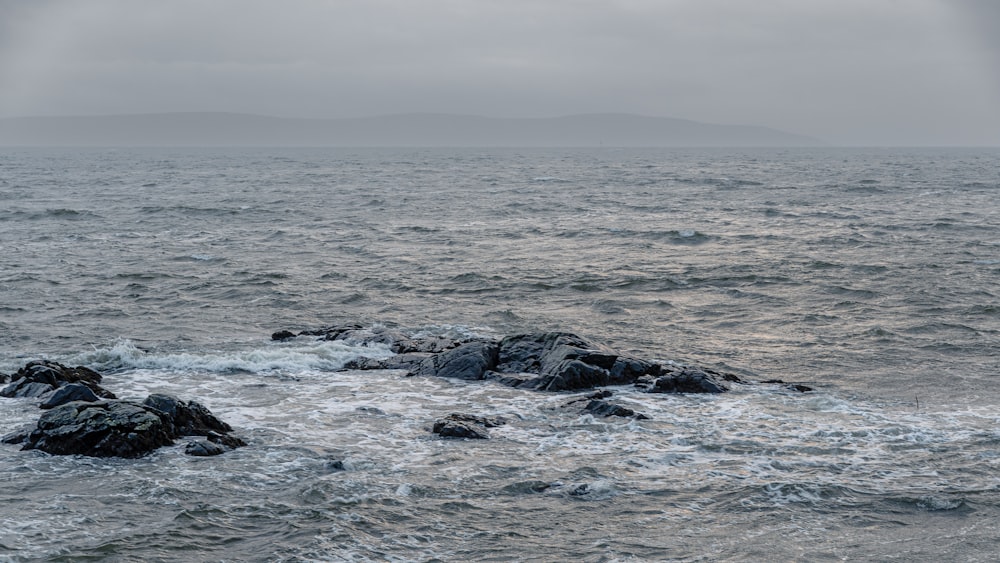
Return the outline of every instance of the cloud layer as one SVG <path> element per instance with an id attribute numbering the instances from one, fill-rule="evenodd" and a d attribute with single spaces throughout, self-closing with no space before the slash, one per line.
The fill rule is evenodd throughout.
<path id="1" fill-rule="evenodd" d="M 174 1 L 123 0 L 0 2 L 0 116 L 134 113 L 180 111 L 228 111 L 292 117 L 349 117 L 408 112 L 443 112 L 505 117 L 536 117 L 596 112 L 625 112 L 717 122 L 764 125 L 847 144 L 1000 144 L 1000 89 L 996 3 L 984 0 L 815 0 L 773 0 L 758 2 L 729 0 L 297 0 L 279 3 L 252 0 Z"/>

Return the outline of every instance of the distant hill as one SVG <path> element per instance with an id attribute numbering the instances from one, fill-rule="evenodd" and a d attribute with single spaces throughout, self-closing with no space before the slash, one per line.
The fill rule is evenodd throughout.
<path id="1" fill-rule="evenodd" d="M 496 118 L 443 114 L 407 114 L 347 119 L 306 119 L 269 117 L 245 114 L 208 112 L 91 116 L 0 118 L 0 146 L 349 146 L 353 147 L 386 146 L 426 147 L 436 146 L 519 147 L 586 147 L 609 146 L 621 147 L 790 146 L 815 146 L 824 144 L 815 139 L 758 126 L 708 124 L 689 120 L 621 114 L 591 114 L 549 118 Z"/>

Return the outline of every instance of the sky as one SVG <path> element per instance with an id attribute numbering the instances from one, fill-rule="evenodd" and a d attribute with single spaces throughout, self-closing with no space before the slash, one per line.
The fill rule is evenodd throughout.
<path id="1" fill-rule="evenodd" d="M 467 114 L 494 117 L 548 117 L 584 113 L 627 113 L 731 124 L 763 125 L 844 145 L 1000 145 L 1000 0 L 283 0 L 0 0 L 0 117 L 222 111 L 286 117 L 337 118 L 420 112 Z"/>

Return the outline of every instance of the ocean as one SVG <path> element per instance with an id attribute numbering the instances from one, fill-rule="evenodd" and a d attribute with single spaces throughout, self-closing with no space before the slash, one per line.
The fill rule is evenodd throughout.
<path id="1" fill-rule="evenodd" d="M 0 561 L 573 561 L 913 560 L 993 561 L 1000 543 L 1000 151 L 993 149 L 0 149 L 0 372 L 11 373 L 34 358 L 87 366 L 104 373 L 104 386 L 124 398 L 162 392 L 202 402 L 249 444 L 216 457 L 186 457 L 181 443 L 136 460 L 62 457 L 0 444 Z M 343 371 L 352 358 L 389 355 L 385 347 L 304 337 L 272 342 L 272 331 L 313 329 L 344 323 L 399 329 L 413 334 L 492 337 L 536 331 L 565 330 L 637 357 L 712 367 L 756 380 L 779 379 L 812 387 L 808 394 L 773 385 L 738 386 L 721 395 L 652 395 L 627 386 L 613 388 L 616 401 L 650 417 L 646 420 L 596 417 L 566 405 L 584 393 L 543 393 L 484 382 L 408 377 L 399 371 Z M 434 420 L 453 411 L 505 416 L 510 421 L 485 440 L 444 440 L 429 432 Z M 37 399 L 0 399 L 0 435 L 37 420 Z"/>

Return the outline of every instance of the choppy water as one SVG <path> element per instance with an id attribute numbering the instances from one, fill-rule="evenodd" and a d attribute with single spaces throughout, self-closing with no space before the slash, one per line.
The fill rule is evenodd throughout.
<path id="1" fill-rule="evenodd" d="M 181 445 L 140 460 L 62 458 L 0 446 L 0 560 L 428 560 L 623 561 L 775 559 L 993 560 L 1000 536 L 1000 152 L 993 150 L 89 150 L 3 150 L 0 154 L 0 372 L 40 357 L 102 369 L 108 388 L 124 397 L 162 391 L 200 400 L 236 428 L 251 446 L 213 458 L 184 457 Z M 398 372 L 338 372 L 348 359 L 386 351 L 310 341 L 270 342 L 269 333 L 348 321 L 385 324 L 432 332 L 497 335 L 537 329 L 565 329 L 646 358 L 687 361 L 809 384 L 818 391 L 800 395 L 775 386 L 744 387 L 724 396 L 653 396 L 616 388 L 616 401 L 649 415 L 651 420 L 596 419 L 564 405 L 576 395 L 532 393 L 491 384 L 405 378 Z M 511 421 L 486 442 L 440 441 L 427 431 L 436 417 L 456 411 L 506 415 Z M 29 400 L 2 400 L 0 434 L 35 419 L 39 412 Z"/>

